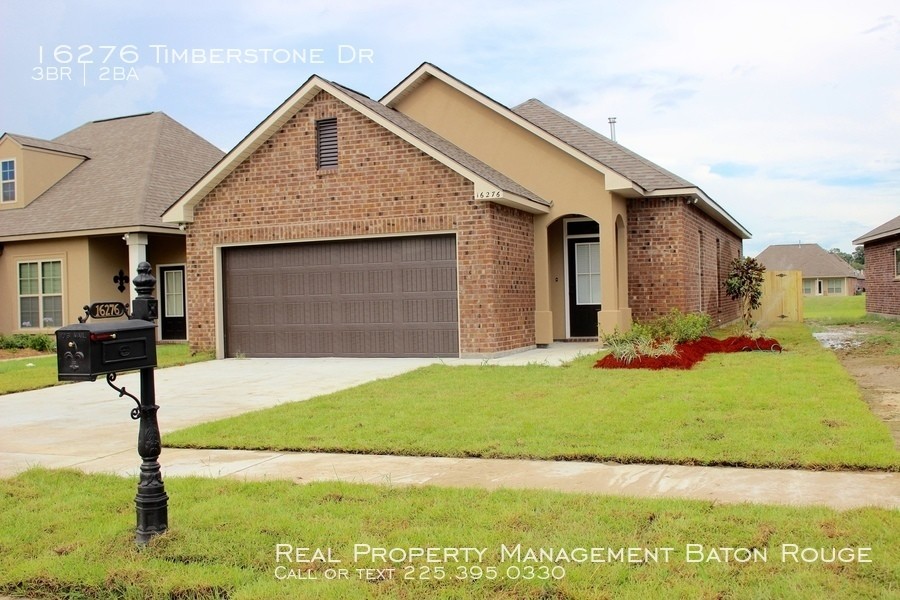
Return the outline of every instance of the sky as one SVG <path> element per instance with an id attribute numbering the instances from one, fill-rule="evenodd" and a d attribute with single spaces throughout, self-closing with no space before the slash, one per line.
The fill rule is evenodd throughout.
<path id="1" fill-rule="evenodd" d="M 3 86 L 0 131 L 51 139 L 92 120 L 161 110 L 227 152 L 315 73 L 378 100 L 423 62 L 430 62 L 507 107 L 536 98 L 607 136 L 609 117 L 616 117 L 616 141 L 697 185 L 754 235 L 743 248 L 752 257 L 771 244 L 813 243 L 852 252 L 852 240 L 900 214 L 900 5 L 894 0 L 758 0 L 746 2 L 719 0 L 539 1 L 279 0 L 156 0 L 152 2 L 32 0 L 0 0 L 0 80 Z"/>

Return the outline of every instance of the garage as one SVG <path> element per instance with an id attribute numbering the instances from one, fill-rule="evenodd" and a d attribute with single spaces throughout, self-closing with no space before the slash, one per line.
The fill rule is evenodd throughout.
<path id="1" fill-rule="evenodd" d="M 456 243 L 453 234 L 229 247 L 222 250 L 223 296 L 225 349 L 227 356 L 264 357 L 426 357 L 459 355 Z"/>

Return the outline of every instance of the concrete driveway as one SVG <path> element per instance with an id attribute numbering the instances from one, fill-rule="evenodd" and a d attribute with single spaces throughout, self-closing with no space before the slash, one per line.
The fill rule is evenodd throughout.
<path id="1" fill-rule="evenodd" d="M 337 391 L 382 378 L 392 377 L 429 364 L 544 364 L 555 366 L 596 349 L 596 344 L 555 344 L 548 348 L 531 350 L 487 361 L 480 359 L 368 359 L 346 358 L 216 360 L 155 371 L 159 424 L 162 434 L 189 426 Z M 119 471 L 128 464 L 130 472 L 136 472 L 140 462 L 136 450 L 138 423 L 130 419 L 130 410 L 136 405 L 130 398 L 120 396 L 101 378 L 94 382 L 79 382 L 38 390 L 0 396 L 0 477 L 10 476 L 32 466 L 63 467 L 78 466 L 87 470 Z M 139 374 L 135 372 L 120 375 L 115 383 L 135 395 L 140 396 Z M 164 468 L 171 451 L 165 448 L 161 462 Z"/>
<path id="2" fill-rule="evenodd" d="M 211 361 L 157 370 L 155 376 L 159 424 L 162 433 L 200 423 L 316 396 L 386 377 L 391 377 L 434 362 L 428 359 L 267 359 Z M 129 412 L 136 404 L 126 396 L 122 398 L 101 378 L 94 382 L 81 382 L 33 391 L 0 396 L 3 417 L 0 426 L 0 476 L 8 476 L 34 465 L 61 467 L 78 465 L 125 451 L 135 470 L 141 462 L 136 453 L 138 422 L 131 419 Z M 139 373 L 128 373 L 118 377 L 116 383 L 135 395 L 140 395 Z"/>

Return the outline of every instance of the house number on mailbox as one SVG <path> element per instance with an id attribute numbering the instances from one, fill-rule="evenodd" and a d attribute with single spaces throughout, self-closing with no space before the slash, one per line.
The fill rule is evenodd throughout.
<path id="1" fill-rule="evenodd" d="M 93 318 L 114 318 L 126 316 L 127 312 L 127 307 L 122 302 L 97 302 L 99 303 L 94 303 L 87 307 L 88 314 Z"/>

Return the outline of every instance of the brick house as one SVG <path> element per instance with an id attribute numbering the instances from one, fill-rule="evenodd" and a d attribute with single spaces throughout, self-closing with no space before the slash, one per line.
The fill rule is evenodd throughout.
<path id="1" fill-rule="evenodd" d="M 865 256 L 866 290 L 866 309 L 867 313 L 885 316 L 900 316 L 900 215 L 894 218 L 853 241 L 854 245 L 863 245 Z"/>
<path id="2" fill-rule="evenodd" d="M 709 312 L 718 323 L 738 318 L 738 305 L 722 293 L 724 274 L 750 234 L 699 188 L 533 99 L 511 110 L 426 62 L 378 102 L 314 75 L 164 213 L 163 219 L 186 228 L 191 344 L 196 348 L 215 348 L 218 356 L 490 356 L 562 340 L 590 338 L 672 309 Z"/>

